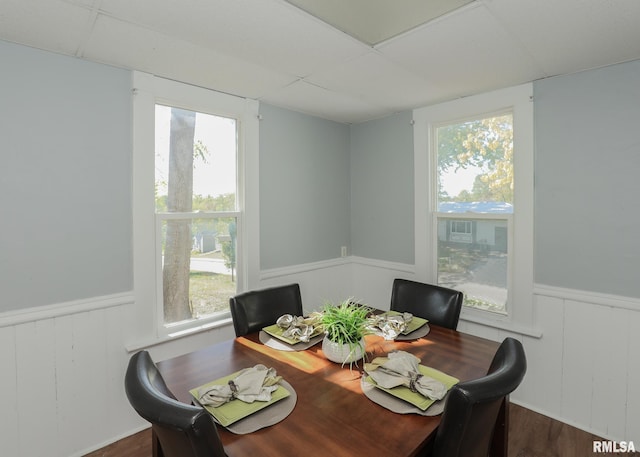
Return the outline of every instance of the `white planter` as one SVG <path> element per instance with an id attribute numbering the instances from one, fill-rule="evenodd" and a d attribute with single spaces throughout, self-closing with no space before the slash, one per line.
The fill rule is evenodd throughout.
<path id="1" fill-rule="evenodd" d="M 363 358 L 365 351 L 365 341 L 363 338 L 357 345 L 339 344 L 330 340 L 325 336 L 322 345 L 322 350 L 326 358 L 331 361 L 342 364 L 354 362 Z"/>

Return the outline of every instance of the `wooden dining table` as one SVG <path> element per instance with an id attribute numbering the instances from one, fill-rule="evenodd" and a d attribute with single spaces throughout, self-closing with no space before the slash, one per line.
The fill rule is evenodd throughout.
<path id="1" fill-rule="evenodd" d="M 168 387 L 180 401 L 191 404 L 193 400 L 189 390 L 245 368 L 260 364 L 273 368 L 296 390 L 297 402 L 291 414 L 279 423 L 248 434 L 234 434 L 219 425 L 218 430 L 228 457 L 254 456 L 271 457 L 299 456 L 304 457 L 366 457 L 383 455 L 387 457 L 409 457 L 419 455 L 434 439 L 441 417 L 394 413 L 364 396 L 361 385 L 362 362 L 355 366 L 337 364 L 325 359 L 320 343 L 302 351 L 284 351 L 272 348 L 260 342 L 258 332 L 249 335 L 218 343 L 190 353 L 159 362 L 158 367 Z M 431 329 L 427 336 L 413 341 L 387 341 L 380 337 L 371 335 L 366 337 L 367 358 L 371 360 L 397 350 L 409 352 L 420 358 L 423 365 L 437 369 L 462 381 L 474 379 L 485 375 L 498 346 L 496 342 L 430 324 Z M 494 436 L 494 454 L 506 455 L 507 407 L 505 403 Z"/>

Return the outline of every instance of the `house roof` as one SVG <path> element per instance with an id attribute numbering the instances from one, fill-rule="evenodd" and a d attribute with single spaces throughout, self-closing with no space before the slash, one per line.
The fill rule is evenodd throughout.
<path id="1" fill-rule="evenodd" d="M 513 214 L 513 205 L 509 203 L 503 202 L 479 201 L 481 202 L 443 202 L 439 204 L 439 212 L 448 213 L 468 213 Z"/>

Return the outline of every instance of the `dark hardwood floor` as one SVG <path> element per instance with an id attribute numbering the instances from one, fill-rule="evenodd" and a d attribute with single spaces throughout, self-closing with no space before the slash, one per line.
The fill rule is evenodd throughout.
<path id="1" fill-rule="evenodd" d="M 575 457 L 604 456 L 609 457 L 622 455 L 640 457 L 640 452 L 626 453 L 593 453 L 593 442 L 602 438 L 511 403 L 510 414 L 509 443 L 508 451 L 510 457 Z"/>
<path id="2" fill-rule="evenodd" d="M 593 452 L 593 441 L 601 438 L 511 403 L 510 411 L 509 452 L 509 457 L 552 457 L 625 456 L 640 457 L 640 452 L 628 453 L 612 453 L 602 454 Z M 151 435 L 148 429 L 85 456 L 86 457 L 151 457 Z M 640 446 L 640 442 L 635 445 Z"/>

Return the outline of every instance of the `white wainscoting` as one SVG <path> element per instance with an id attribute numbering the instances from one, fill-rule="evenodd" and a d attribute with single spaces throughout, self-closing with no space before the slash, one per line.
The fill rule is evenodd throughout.
<path id="1" fill-rule="evenodd" d="M 400 278 L 410 280 L 415 280 L 415 267 L 411 265 L 377 260 L 358 257 L 352 257 L 352 267 L 353 271 L 352 274 L 353 279 L 352 286 L 353 293 L 360 301 L 378 309 L 388 310 L 390 306 L 391 294 L 393 282 L 395 278 Z"/>
<path id="2" fill-rule="evenodd" d="M 459 330 L 499 341 L 508 335 L 522 340 L 527 355 L 528 369 L 524 381 L 512 396 L 512 401 L 540 413 L 605 438 L 620 441 L 640 441 L 640 314 L 637 300 L 565 289 L 536 286 L 534 300 L 536 325 L 542 332 L 541 339 L 490 328 L 467 322 L 460 322 Z"/>
<path id="3" fill-rule="evenodd" d="M 77 302 L 32 309 L 27 312 L 3 314 L 0 331 L 0 407 L 3 412 L 0 416 L 0 439 L 3 455 L 15 457 L 34 457 L 49 456 L 60 457 L 79 456 L 104 444 L 141 428 L 143 424 L 130 408 L 124 394 L 123 381 L 128 356 L 123 345 L 123 330 L 126 319 L 126 307 L 132 303 L 132 294 L 123 294 Z"/>
<path id="4" fill-rule="evenodd" d="M 30 310 L 26 312 L 0 315 L 0 427 L 2 455 L 14 457 L 78 457 L 148 426 L 130 408 L 124 392 L 123 379 L 130 353 L 126 349 L 133 341 L 125 334 L 133 303 L 133 294 L 124 294 Z M 541 286 L 535 288 L 535 325 L 543 335 L 539 337 L 488 327 L 468 321 L 460 321 L 459 330 L 498 341 L 512 335 L 523 342 L 528 358 L 528 372 L 522 385 L 512 396 L 513 402 L 608 439 L 640 441 L 640 309 L 640 300 Z M 353 257 L 261 272 L 259 288 L 295 282 L 300 284 L 306 312 L 316 309 L 328 300 L 336 302 L 351 296 L 377 308 L 388 309 L 393 278 L 415 279 L 414 266 Z M 233 336 L 232 329 L 228 326 L 161 344 L 150 349 L 155 360 L 159 360 Z"/>
<path id="5" fill-rule="evenodd" d="M 335 303 L 353 296 L 352 287 L 352 270 L 350 258 L 340 258 L 332 260 L 311 263 L 282 268 L 263 270 L 260 275 L 260 284 L 255 288 L 261 288 L 296 283 L 300 285 L 302 299 L 305 313 L 318 310 L 327 302 Z"/>

